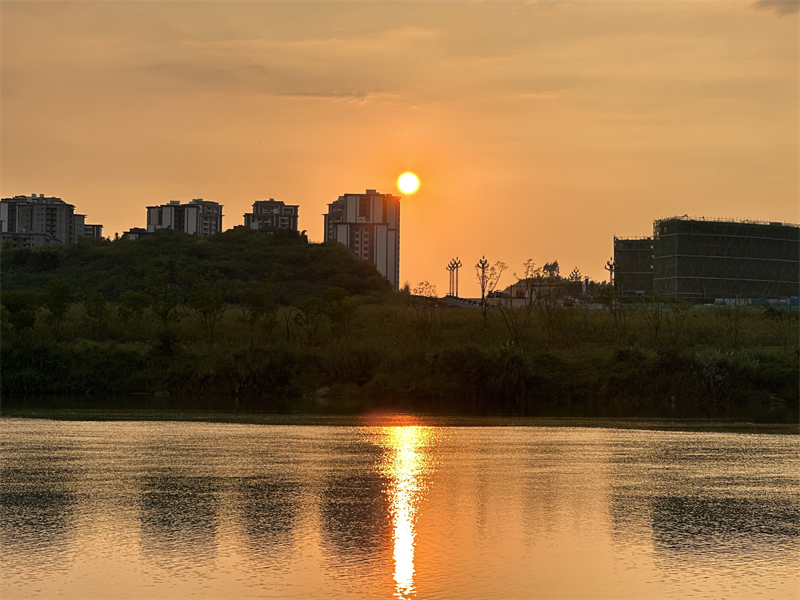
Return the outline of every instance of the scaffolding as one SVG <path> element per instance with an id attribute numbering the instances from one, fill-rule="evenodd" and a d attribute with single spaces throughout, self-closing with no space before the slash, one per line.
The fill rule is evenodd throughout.
<path id="1" fill-rule="evenodd" d="M 628 237 L 622 238 L 614 236 L 614 282 L 618 292 L 624 296 L 637 296 L 652 293 L 653 289 L 653 237 Z"/>
<path id="2" fill-rule="evenodd" d="M 772 298 L 797 296 L 800 291 L 800 229 L 797 225 L 778 222 L 750 221 L 737 221 L 718 219 L 697 219 L 684 216 L 655 220 L 654 225 L 653 250 L 653 288 L 655 292 L 688 299 L 713 298 Z"/>

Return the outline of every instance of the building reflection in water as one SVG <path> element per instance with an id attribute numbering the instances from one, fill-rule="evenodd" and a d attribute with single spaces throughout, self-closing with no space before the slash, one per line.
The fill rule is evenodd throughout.
<path id="1" fill-rule="evenodd" d="M 425 491 L 425 476 L 431 465 L 429 447 L 434 437 L 433 428 L 421 426 L 382 427 L 380 442 L 386 451 L 380 468 L 388 481 L 387 494 L 388 494 L 393 531 L 393 549 L 395 592 L 397 598 L 405 599 L 415 595 L 414 578 L 415 524 L 420 503 Z"/>

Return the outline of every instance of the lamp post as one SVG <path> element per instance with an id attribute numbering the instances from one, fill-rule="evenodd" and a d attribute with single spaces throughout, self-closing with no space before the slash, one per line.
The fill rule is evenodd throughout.
<path id="1" fill-rule="evenodd" d="M 454 261 L 451 260 L 448 264 L 446 268 L 450 274 L 449 287 L 449 291 L 448 295 L 452 296 L 454 293 L 454 274 L 455 270 Z"/>
<path id="2" fill-rule="evenodd" d="M 450 282 L 449 295 L 453 296 L 458 297 L 458 270 L 462 265 L 461 261 L 457 257 L 448 264 L 446 268 L 450 273 Z"/>

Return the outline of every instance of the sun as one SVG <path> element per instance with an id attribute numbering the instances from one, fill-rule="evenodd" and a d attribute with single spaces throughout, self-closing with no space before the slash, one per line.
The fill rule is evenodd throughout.
<path id="1" fill-rule="evenodd" d="M 413 172 L 404 172 L 398 179 L 398 187 L 404 194 L 413 194 L 418 190 L 419 184 L 419 179 Z"/>

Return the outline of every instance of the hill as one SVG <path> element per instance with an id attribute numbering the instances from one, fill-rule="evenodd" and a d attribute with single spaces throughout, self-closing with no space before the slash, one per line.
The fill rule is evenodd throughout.
<path id="1" fill-rule="evenodd" d="M 143 239 L 132 241 L 124 239 L 112 241 L 83 238 L 78 244 L 33 249 L 4 246 L 0 263 L 3 291 L 28 290 L 43 292 L 52 280 L 59 279 L 69 282 L 75 301 L 82 301 L 93 292 L 98 292 L 109 300 L 114 300 L 127 290 L 144 291 L 146 275 L 156 270 L 169 272 L 170 279 L 187 296 L 195 282 L 212 278 L 228 302 L 237 302 L 236 293 L 246 283 L 268 285 L 272 297 L 281 304 L 296 304 L 309 296 L 318 296 L 328 287 L 344 288 L 349 295 L 390 294 L 391 286 L 373 265 L 360 260 L 339 243 L 312 244 L 302 233 L 281 230 L 268 234 L 252 231 L 230 231 L 202 238 L 166 230 Z"/>

